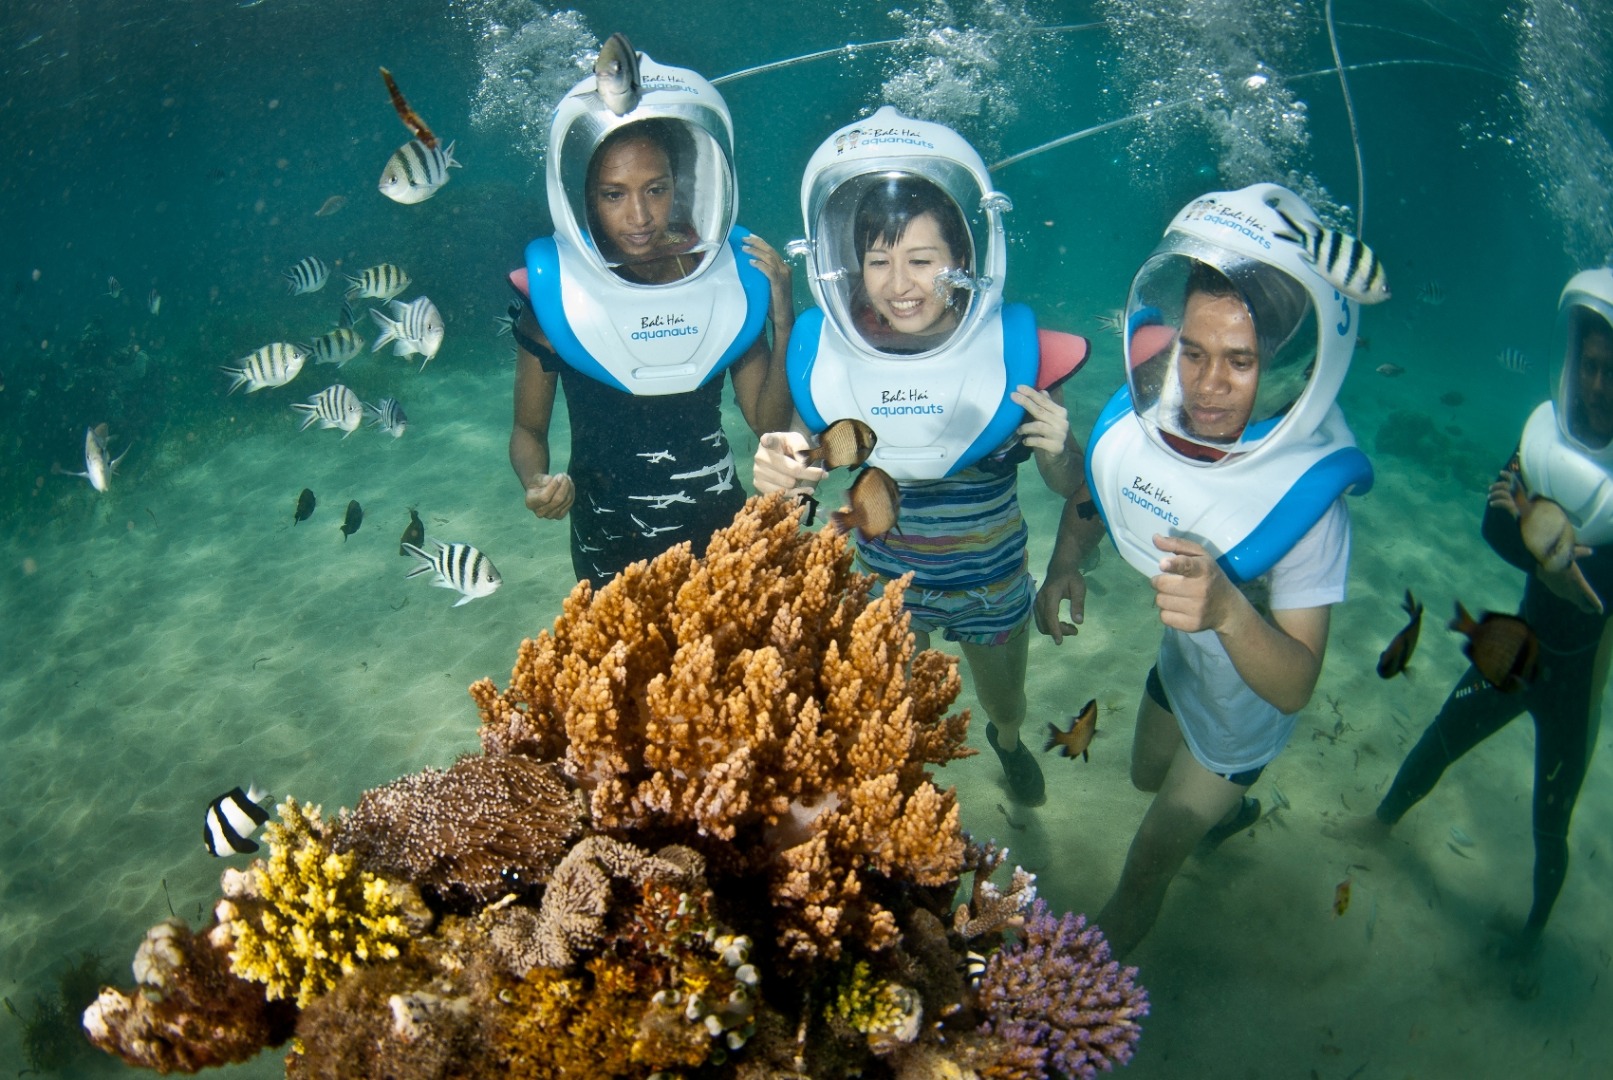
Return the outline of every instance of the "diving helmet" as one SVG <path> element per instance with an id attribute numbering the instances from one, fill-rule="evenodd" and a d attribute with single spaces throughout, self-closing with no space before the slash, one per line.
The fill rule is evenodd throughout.
<path id="1" fill-rule="evenodd" d="M 791 254 L 806 254 L 811 292 L 833 327 L 857 351 L 884 359 L 922 356 L 967 343 L 1000 307 L 1006 255 L 1002 214 L 1012 207 L 1006 197 L 994 191 L 983 159 L 959 134 L 941 124 L 908 118 L 889 105 L 870 116 L 840 128 L 810 158 L 802 183 L 802 208 L 808 239 L 790 244 Z"/>
<path id="2" fill-rule="evenodd" d="M 1319 273 L 1300 244 L 1287 238 L 1289 221 L 1314 222 L 1317 216 L 1303 198 L 1282 186 L 1267 183 L 1201 196 L 1178 213 L 1132 282 L 1125 314 L 1126 367 L 1133 408 L 1152 440 L 1181 459 L 1197 466 L 1220 466 L 1310 438 L 1328 414 L 1349 367 L 1357 332 L 1357 306 L 1343 296 Z M 1184 387 L 1199 358 L 1208 358 L 1248 331 L 1210 341 L 1217 324 L 1203 321 L 1218 299 L 1233 301 L 1232 320 L 1251 323 L 1253 349 L 1245 369 L 1254 375 L 1252 402 L 1246 393 L 1218 391 L 1210 400 L 1188 400 Z"/>
<path id="3" fill-rule="evenodd" d="M 1562 437 L 1576 450 L 1605 468 L 1613 464 L 1613 269 L 1606 267 L 1574 274 L 1561 294 L 1554 342 L 1552 382 L 1557 421 Z"/>
<path id="4" fill-rule="evenodd" d="M 704 273 L 716 260 L 700 257 L 725 245 L 737 214 L 731 116 L 723 98 L 708 80 L 688 69 L 663 65 L 640 53 L 639 69 L 642 91 L 635 107 L 618 116 L 599 95 L 595 74 L 582 79 L 558 104 L 552 125 L 547 166 L 547 191 L 557 237 L 579 251 L 591 266 L 610 275 L 611 282 L 632 281 L 614 272 L 623 267 L 686 255 L 684 279 Z M 630 221 L 639 232 L 612 236 L 595 205 L 602 165 L 610 165 L 614 149 L 632 144 L 647 145 L 652 166 L 664 161 L 664 184 L 670 207 L 653 212 L 665 220 Z M 613 197 L 608 184 L 602 198 Z"/>

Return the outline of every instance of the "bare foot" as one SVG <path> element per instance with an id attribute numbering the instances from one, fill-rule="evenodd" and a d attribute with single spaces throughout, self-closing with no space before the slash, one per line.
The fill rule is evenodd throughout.
<path id="1" fill-rule="evenodd" d="M 1339 823 L 1323 826 L 1322 833 L 1328 837 L 1360 845 L 1369 844 L 1379 844 L 1390 838 L 1391 826 L 1385 823 L 1374 814 L 1366 814 Z"/>

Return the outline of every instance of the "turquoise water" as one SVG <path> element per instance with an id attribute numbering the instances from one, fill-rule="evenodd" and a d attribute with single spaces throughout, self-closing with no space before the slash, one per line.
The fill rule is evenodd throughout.
<path id="1" fill-rule="evenodd" d="M 527 515 L 506 461 L 511 345 L 495 328 L 522 245 L 549 228 L 540 173 L 550 89 L 571 85 L 580 53 L 614 30 L 660 60 L 719 76 L 856 42 L 865 46 L 721 82 L 738 130 L 741 222 L 779 244 L 800 234 L 799 173 L 824 134 L 885 100 L 958 126 L 993 162 L 1122 119 L 1126 121 L 1003 166 L 996 181 L 1014 200 L 1007 297 L 1033 306 L 1043 324 L 1092 336 L 1095 357 L 1066 393 L 1081 435 L 1121 378 L 1118 342 L 1100 327 L 1174 210 L 1204 190 L 1285 176 L 1352 228 L 1364 202 L 1322 4 L 971 3 L 788 9 L 758 2 L 586 4 L 576 12 L 519 3 L 146 2 L 9 4 L 0 15 L 0 114 L 12 152 L 0 180 L 5 310 L 0 326 L 0 787 L 0 990 L 25 1019 L 85 949 L 102 955 L 118 983 L 145 927 L 212 901 L 220 866 L 196 842 L 206 801 L 247 781 L 334 809 L 375 785 L 475 748 L 475 716 L 463 688 L 484 674 L 505 680 L 519 639 L 549 624 L 571 582 L 564 530 Z M 1356 504 L 1351 600 L 1337 612 L 1324 680 L 1291 745 L 1254 793 L 1280 784 L 1292 809 L 1184 873 L 1137 962 L 1156 1002 L 1132 1074 L 1278 1076 L 1604 1075 L 1613 1044 L 1586 1019 L 1606 1012 L 1610 804 L 1605 746 L 1576 815 L 1572 870 L 1549 933 L 1540 998 L 1515 1001 L 1484 954 L 1499 919 L 1520 917 L 1528 900 L 1530 735 L 1517 724 L 1470 757 L 1404 825 L 1392 855 L 1369 859 L 1321 834 L 1331 819 L 1367 808 L 1463 666 L 1455 640 L 1429 627 L 1410 683 L 1380 684 L 1371 671 L 1409 584 L 1442 613 L 1451 601 L 1507 609 L 1520 585 L 1476 537 L 1484 483 L 1545 391 L 1546 349 L 1561 283 L 1613 249 L 1605 62 L 1613 15 L 1578 16 L 1560 3 L 1338 2 L 1333 10 L 1365 168 L 1365 236 L 1387 265 L 1396 298 L 1364 315 L 1367 338 L 1340 401 L 1369 451 L 1388 422 L 1432 433 L 1416 460 L 1379 449 L 1377 490 Z M 1095 911 L 1107 896 L 1146 800 L 1126 783 L 1131 711 L 1157 632 L 1141 582 L 1111 555 L 1094 572 L 1087 627 L 1073 643 L 1032 645 L 1031 728 L 1096 696 L 1107 706 L 1091 764 L 1045 763 L 1059 796 L 1038 813 L 1008 809 L 990 754 L 951 766 L 970 831 L 1009 843 L 1056 907 Z M 405 267 L 445 316 L 447 343 L 423 373 L 382 353 L 352 362 L 340 377 L 366 401 L 397 395 L 413 421 L 405 437 L 301 431 L 288 406 L 331 381 L 309 367 L 292 388 L 229 396 L 218 369 L 271 340 L 306 340 L 335 321 L 340 275 L 386 260 Z M 399 207 L 374 190 L 383 163 L 404 137 L 375 70 L 383 63 L 464 165 L 432 201 Z M 507 579 L 501 592 L 463 607 L 406 572 L 395 546 L 411 505 L 444 537 L 477 544 Z M 52 469 L 80 469 L 85 428 L 105 421 L 125 459 L 107 494 Z M 1059 506 L 1025 471 L 1034 569 L 1044 566 Z M 333 287 L 287 297 L 280 272 L 310 254 L 333 265 Z M 21 1019 L 0 1016 L 0 1067 L 26 1067 Z M 86 1050 L 58 1074 L 101 1077 L 124 1070 Z M 365 526 L 345 543 L 336 528 L 348 498 L 364 503 Z M 1352 912 L 1333 917 L 1332 888 L 1346 875 L 1358 882 Z M 315 517 L 292 527 L 291 510 L 303 486 L 320 496 Z M 1469 859 L 1446 849 L 1451 824 L 1476 840 Z M 1534 361 L 1519 375 L 1495 360 L 1510 345 Z M 728 425 L 743 459 L 754 445 L 735 412 Z M 277 1075 L 273 1053 L 235 1074 Z"/>

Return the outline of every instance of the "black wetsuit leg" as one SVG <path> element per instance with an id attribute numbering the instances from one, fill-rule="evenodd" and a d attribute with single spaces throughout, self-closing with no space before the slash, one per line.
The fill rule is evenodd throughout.
<path id="1" fill-rule="evenodd" d="M 1575 658 L 1561 658 L 1550 667 L 1551 676 L 1542 680 L 1530 709 L 1535 721 L 1536 754 L 1532 819 L 1535 848 L 1533 904 L 1525 929 L 1538 933 L 1544 927 L 1564 883 L 1569 860 L 1568 833 L 1572 814 L 1588 768 L 1591 750 L 1589 731 L 1594 678 L 1592 654 L 1587 653 Z"/>
<path id="2" fill-rule="evenodd" d="M 1448 766 L 1526 710 L 1532 689 L 1516 694 L 1503 694 L 1490 685 L 1476 669 L 1470 666 L 1448 698 L 1439 713 L 1407 757 L 1376 811 L 1378 818 L 1391 826 L 1433 789 Z"/>

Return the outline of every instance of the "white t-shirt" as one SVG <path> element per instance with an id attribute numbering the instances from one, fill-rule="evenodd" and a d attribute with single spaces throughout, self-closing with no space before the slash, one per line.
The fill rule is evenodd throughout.
<path id="1" fill-rule="evenodd" d="M 1200 765 L 1219 775 L 1235 774 L 1266 765 L 1286 746 L 1298 716 L 1284 714 L 1249 688 L 1238 673 L 1215 631 L 1185 632 L 1166 628 L 1157 661 L 1158 673 L 1188 747 Z M 1264 606 L 1273 611 L 1315 608 L 1344 601 L 1350 546 L 1350 522 L 1342 496 L 1269 572 L 1246 588 L 1246 592 L 1264 591 L 1270 598 Z"/>

